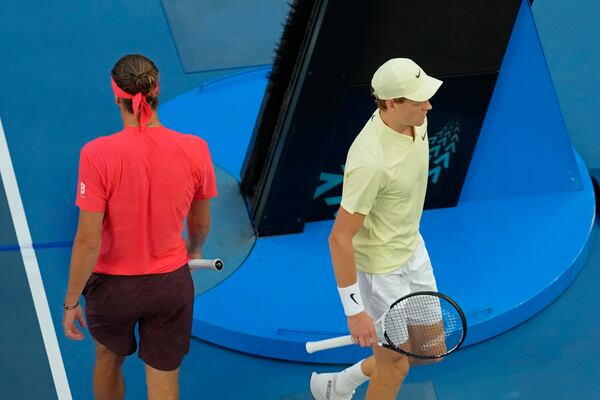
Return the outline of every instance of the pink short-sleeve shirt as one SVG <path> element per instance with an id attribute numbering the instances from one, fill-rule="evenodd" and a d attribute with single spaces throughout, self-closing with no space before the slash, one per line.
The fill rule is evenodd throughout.
<path id="1" fill-rule="evenodd" d="M 136 127 L 127 127 L 118 133 L 96 139 L 86 144 L 81 151 L 80 159 L 78 189 L 76 204 L 82 210 L 93 212 L 104 212 L 101 252 L 93 272 L 115 275 L 144 275 L 172 272 L 189 261 L 182 236 L 184 220 L 193 201 L 208 199 L 217 195 L 215 175 L 207 143 L 197 136 L 184 134 L 162 127 L 148 127 L 142 132 Z"/>

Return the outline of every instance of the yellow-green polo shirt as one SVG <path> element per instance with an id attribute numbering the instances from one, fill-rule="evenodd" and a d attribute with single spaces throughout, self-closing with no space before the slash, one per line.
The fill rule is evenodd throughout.
<path id="1" fill-rule="evenodd" d="M 420 237 L 419 228 L 428 180 L 429 149 L 427 133 L 427 119 L 421 127 L 415 127 L 415 138 L 396 132 L 382 122 L 378 109 L 367 122 L 349 149 L 345 167 L 341 206 L 350 213 L 359 213 L 366 216 L 363 225 L 353 239 L 357 270 L 370 273 L 387 273 L 405 264 L 415 252 Z"/>

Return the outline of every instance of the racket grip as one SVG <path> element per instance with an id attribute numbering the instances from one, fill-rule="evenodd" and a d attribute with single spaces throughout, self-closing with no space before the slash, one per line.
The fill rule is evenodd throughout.
<path id="1" fill-rule="evenodd" d="M 338 337 L 317 341 L 306 342 L 306 351 L 311 354 L 319 351 L 341 347 L 351 345 L 354 343 L 351 335 L 344 336 Z"/>
<path id="2" fill-rule="evenodd" d="M 190 269 L 194 270 L 198 269 L 211 270 L 221 271 L 224 265 L 222 260 L 218 259 L 190 259 L 188 263 Z"/>

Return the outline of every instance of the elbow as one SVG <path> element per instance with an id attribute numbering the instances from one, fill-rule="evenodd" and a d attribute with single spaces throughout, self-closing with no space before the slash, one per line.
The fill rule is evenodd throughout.
<path id="1" fill-rule="evenodd" d="M 99 237 L 87 237 L 79 235 L 77 235 L 74 242 L 74 246 L 75 246 L 89 250 L 96 250 L 100 248 L 102 243 L 101 238 Z"/>
<path id="2" fill-rule="evenodd" d="M 328 243 L 330 248 L 334 247 L 336 243 L 337 239 L 334 233 L 331 233 L 328 238 Z"/>
<path id="3" fill-rule="evenodd" d="M 337 249 L 341 247 L 345 241 L 343 236 L 335 232 L 332 232 L 329 236 L 328 240 L 329 246 L 331 250 Z"/>
<path id="4" fill-rule="evenodd" d="M 212 223 L 204 221 L 206 222 L 201 222 L 193 223 L 191 227 L 191 231 L 195 234 L 202 236 L 206 236 L 210 230 L 211 228 L 211 224 Z"/>

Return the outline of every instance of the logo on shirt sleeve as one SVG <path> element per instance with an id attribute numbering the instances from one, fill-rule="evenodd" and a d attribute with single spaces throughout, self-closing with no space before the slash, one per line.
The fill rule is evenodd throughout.
<path id="1" fill-rule="evenodd" d="M 85 197 L 86 187 L 85 183 L 83 182 L 81 182 L 80 185 L 80 195 L 81 197 Z"/>

